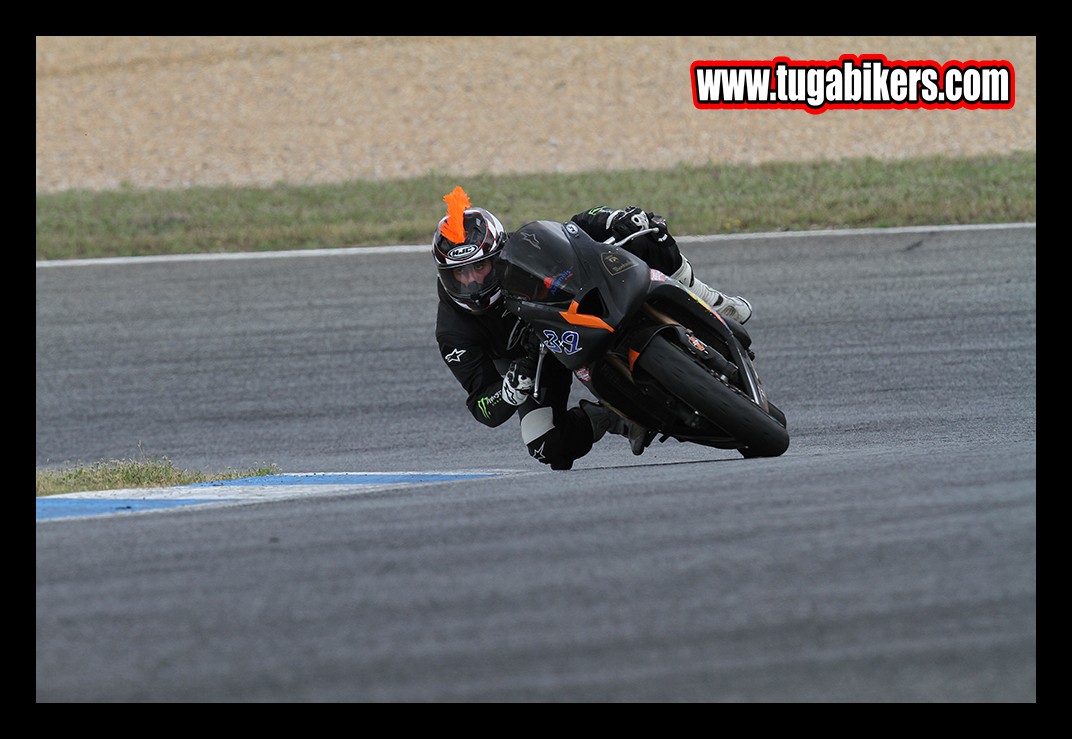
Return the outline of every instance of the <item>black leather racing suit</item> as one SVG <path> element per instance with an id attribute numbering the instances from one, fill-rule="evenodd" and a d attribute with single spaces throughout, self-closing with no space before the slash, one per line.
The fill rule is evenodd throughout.
<path id="1" fill-rule="evenodd" d="M 569 369 L 553 359 L 543 363 L 541 373 L 540 402 L 530 399 L 518 407 L 506 403 L 501 394 L 503 376 L 513 359 L 524 356 L 528 350 L 522 342 L 509 347 L 510 338 L 518 319 L 506 311 L 502 302 L 481 314 L 473 314 L 458 306 L 437 282 L 439 297 L 436 330 L 436 339 L 444 362 L 467 393 L 466 405 L 475 419 L 488 427 L 498 427 L 517 412 L 520 419 L 522 438 L 531 456 L 555 469 L 570 469 L 575 460 L 589 453 L 592 447 L 592 427 L 584 411 L 578 407 L 567 409 L 573 376 Z M 642 236 L 627 243 L 626 248 L 669 276 L 681 266 L 681 256 L 672 235 L 660 242 Z M 570 219 L 596 240 L 604 241 L 611 235 L 605 223 L 614 209 L 599 207 L 575 215 Z"/>

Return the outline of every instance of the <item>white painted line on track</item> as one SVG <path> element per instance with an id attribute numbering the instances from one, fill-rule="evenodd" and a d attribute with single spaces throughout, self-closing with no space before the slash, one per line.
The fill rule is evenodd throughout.
<path id="1" fill-rule="evenodd" d="M 36 268 L 50 268 L 172 262 L 217 261 L 336 256 L 359 256 L 389 254 L 420 253 L 432 249 L 430 244 L 350 247 L 320 249 L 202 254 L 186 254 L 58 260 L 37 260 Z M 1036 228 L 1037 223 L 1027 223 L 919 226 L 882 228 L 820 230 L 683 236 L 675 237 L 680 244 L 704 240 L 722 241 L 785 238 L 802 238 L 873 234 L 929 233 L 939 231 L 958 231 Z"/>
<path id="2" fill-rule="evenodd" d="M 180 508 L 233 505 L 324 495 L 361 494 L 411 488 L 422 485 L 452 483 L 521 473 L 521 470 L 480 470 L 443 472 L 351 472 L 329 473 L 288 473 L 170 487 L 78 492 L 37 498 L 37 521 L 96 517 Z"/>

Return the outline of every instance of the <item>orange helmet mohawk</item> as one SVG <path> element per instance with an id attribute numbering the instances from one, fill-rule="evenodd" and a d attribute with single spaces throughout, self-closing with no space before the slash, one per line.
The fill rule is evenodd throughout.
<path id="1" fill-rule="evenodd" d="M 442 235 L 455 244 L 460 244 L 465 240 L 464 217 L 464 211 L 472 205 L 468 196 L 460 186 L 456 186 L 453 191 L 442 198 L 447 204 L 447 220 L 441 229 Z"/>

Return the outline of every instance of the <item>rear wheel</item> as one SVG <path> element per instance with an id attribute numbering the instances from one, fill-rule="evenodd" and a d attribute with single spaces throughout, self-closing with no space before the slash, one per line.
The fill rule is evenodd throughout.
<path id="1" fill-rule="evenodd" d="M 736 389 L 724 383 L 683 348 L 676 345 L 661 335 L 655 335 L 637 360 L 637 366 L 661 384 L 666 391 L 738 440 L 744 448 L 739 451 L 746 457 L 772 457 L 782 455 L 790 445 L 788 433 L 780 418 L 774 418 Z"/>

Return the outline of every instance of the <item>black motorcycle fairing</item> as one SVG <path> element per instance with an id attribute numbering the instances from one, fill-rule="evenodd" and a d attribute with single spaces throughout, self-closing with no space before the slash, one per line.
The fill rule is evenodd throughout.
<path id="1" fill-rule="evenodd" d="M 542 303 L 568 305 L 576 296 L 579 287 L 584 285 L 586 276 L 570 245 L 562 223 L 551 221 L 536 221 L 523 226 L 509 236 L 495 267 L 499 283 L 508 297 Z"/>
<path id="2" fill-rule="evenodd" d="M 535 302 L 566 305 L 573 300 L 583 302 L 584 289 L 612 283 L 617 293 L 625 283 L 630 289 L 623 291 L 630 294 L 649 280 L 649 267 L 644 261 L 620 247 L 595 241 L 574 223 L 543 220 L 526 224 L 510 235 L 495 266 L 500 284 L 508 296 Z M 611 314 L 627 312 L 633 306 L 611 304 L 604 306 Z"/>
<path id="3" fill-rule="evenodd" d="M 615 330 L 641 309 L 650 281 L 650 268 L 641 260 L 620 247 L 596 242 L 572 222 L 536 221 L 523 226 L 511 235 L 504 246 L 496 266 L 497 276 L 504 292 L 507 309 L 529 324 L 560 362 L 575 371 L 587 365 L 587 357 L 607 350 L 615 340 Z"/>

